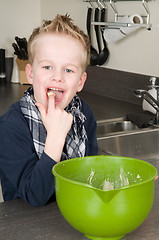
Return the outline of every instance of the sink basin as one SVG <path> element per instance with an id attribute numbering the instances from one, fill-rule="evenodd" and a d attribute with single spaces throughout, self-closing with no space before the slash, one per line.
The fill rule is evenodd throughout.
<path id="1" fill-rule="evenodd" d="M 128 121 L 123 118 L 118 118 L 120 119 L 105 120 L 97 122 L 97 136 L 99 151 L 99 155 L 106 154 L 115 155 L 129 157 L 136 158 L 144 160 L 159 159 L 159 127 L 154 125 L 147 128 L 140 129 L 135 125 L 129 121 Z"/>
<path id="2" fill-rule="evenodd" d="M 122 156 L 136 158 L 143 160 L 146 160 L 159 159 L 159 128 L 150 129 L 152 128 L 148 129 L 145 129 L 135 130 L 131 132 L 126 132 L 123 134 L 118 134 L 110 136 L 100 137 L 96 138 L 98 139 L 99 154 L 106 154 Z"/>
<path id="3" fill-rule="evenodd" d="M 104 120 L 98 121 L 97 126 L 97 138 L 100 137 L 111 135 L 122 132 L 129 132 L 136 129 L 139 129 L 136 125 L 129 121 L 125 120 L 121 118 L 121 119 Z"/>

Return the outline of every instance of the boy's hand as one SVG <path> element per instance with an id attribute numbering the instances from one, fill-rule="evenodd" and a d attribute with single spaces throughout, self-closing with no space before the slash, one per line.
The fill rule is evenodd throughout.
<path id="1" fill-rule="evenodd" d="M 70 129 L 72 124 L 73 118 L 73 117 L 69 112 L 68 114 L 65 110 L 58 108 L 56 108 L 55 103 L 55 96 L 52 94 L 47 97 L 49 98 L 48 105 L 48 109 L 46 110 L 44 106 L 40 103 L 36 103 L 36 105 L 40 111 L 43 123 L 47 131 L 47 136 L 44 151 L 52 158 L 56 161 L 59 162 L 61 157 L 62 152 L 65 141 L 66 136 Z"/>

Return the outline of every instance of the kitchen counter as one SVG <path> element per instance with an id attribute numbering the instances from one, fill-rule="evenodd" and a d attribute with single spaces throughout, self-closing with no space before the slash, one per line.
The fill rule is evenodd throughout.
<path id="1" fill-rule="evenodd" d="M 68 224 L 61 214 L 57 206 L 56 202 L 51 203 L 43 207 L 31 207 L 22 200 L 19 199 L 0 203 L 0 240 L 26 240 L 31 239 L 36 240 L 87 240 L 87 238 Z M 83 91 L 79 95 L 90 104 L 95 114 L 97 120 L 109 118 L 123 117 L 126 113 L 138 111 L 140 110 L 140 106 L 134 104 L 111 98 L 108 98 L 88 92 Z M 159 240 L 159 229 L 158 225 L 159 221 L 159 210 L 158 206 L 159 202 L 159 178 L 155 184 L 155 195 L 153 207 L 149 215 L 142 225 L 132 232 L 126 235 L 122 240 Z M 28 88 L 28 85 L 12 84 L 0 84 L 0 115 L 2 115 L 12 103 L 18 101 L 23 96 L 23 92 Z M 159 160 L 151 160 L 150 162 L 159 170 Z"/>
<path id="2" fill-rule="evenodd" d="M 127 102 L 117 99 L 105 97 L 100 95 L 89 92 L 83 91 L 78 95 L 82 98 L 89 103 L 95 115 L 97 121 L 98 120 L 114 118 L 122 117 L 126 116 L 127 113 L 136 112 L 141 110 L 141 108 L 139 105 Z M 1 115 L 6 112 L 9 106 L 13 103 L 20 100 L 20 99 L 23 95 L 24 91 L 30 86 L 28 85 L 24 85 L 12 83 L 0 83 L 0 115 Z"/>
<path id="3" fill-rule="evenodd" d="M 68 224 L 61 214 L 57 206 L 56 202 L 51 203 L 43 207 L 32 207 L 30 206 L 22 200 L 18 199 L 19 200 L 14 200 L 0 203 L 0 240 L 26 240 L 30 239 L 37 240 L 41 239 L 42 240 L 87 240 L 87 238 L 81 233 L 76 230 Z M 159 210 L 158 206 L 159 202 L 159 178 L 155 185 L 155 196 L 153 208 L 147 218 L 142 225 L 132 232 L 126 235 L 122 240 L 159 240 L 159 229 L 158 225 L 159 221 Z M 152 160 L 151 162 L 159 171 L 159 160 Z"/>

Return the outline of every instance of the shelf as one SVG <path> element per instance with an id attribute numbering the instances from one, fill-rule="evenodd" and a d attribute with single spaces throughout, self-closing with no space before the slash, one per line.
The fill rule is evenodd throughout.
<path id="1" fill-rule="evenodd" d="M 143 28 L 147 28 L 147 30 L 151 30 L 151 24 L 136 24 L 130 23 L 114 22 L 103 22 L 105 23 L 101 22 L 91 22 L 92 25 L 98 25 L 102 27 L 100 28 L 105 28 L 105 27 L 113 29 L 119 29 L 121 27 L 128 27 Z"/>
<path id="2" fill-rule="evenodd" d="M 151 30 L 150 18 L 150 14 L 147 6 L 147 2 L 152 1 L 150 0 L 83 0 L 83 2 L 85 2 L 89 3 L 92 8 L 95 8 L 92 3 L 96 3 L 98 8 L 100 9 L 105 8 L 107 8 L 106 2 L 110 2 L 109 3 L 115 15 L 115 17 L 114 22 L 91 22 L 92 25 L 99 25 L 103 27 L 112 28 L 129 27 L 143 27 L 149 29 L 147 30 Z M 132 1 L 141 2 L 142 5 L 144 9 L 145 13 L 145 15 L 140 16 L 144 19 L 146 19 L 145 22 L 147 23 L 142 23 L 138 24 L 134 23 L 124 23 L 120 22 L 120 18 L 124 16 L 125 15 L 119 15 L 116 6 L 115 2 L 128 2 Z"/>

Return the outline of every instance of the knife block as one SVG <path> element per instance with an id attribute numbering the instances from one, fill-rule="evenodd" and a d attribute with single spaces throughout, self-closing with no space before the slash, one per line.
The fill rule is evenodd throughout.
<path id="1" fill-rule="evenodd" d="M 19 73 L 20 83 L 23 84 L 29 84 L 27 80 L 26 73 L 25 72 L 25 68 L 28 63 L 28 60 L 21 60 L 18 58 L 16 58 L 16 62 L 19 69 Z"/>

